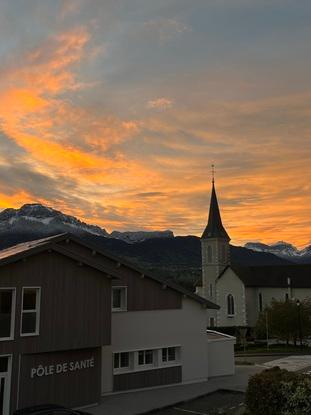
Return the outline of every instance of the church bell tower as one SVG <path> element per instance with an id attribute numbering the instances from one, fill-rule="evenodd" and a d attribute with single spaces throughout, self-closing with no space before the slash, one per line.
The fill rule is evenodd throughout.
<path id="1" fill-rule="evenodd" d="M 216 194 L 214 178 L 214 174 L 213 174 L 211 195 L 208 222 L 201 238 L 202 264 L 202 288 L 200 291 L 201 295 L 207 299 L 217 304 L 217 292 L 216 281 L 221 272 L 230 264 L 230 238 L 222 223 L 219 207 Z"/>

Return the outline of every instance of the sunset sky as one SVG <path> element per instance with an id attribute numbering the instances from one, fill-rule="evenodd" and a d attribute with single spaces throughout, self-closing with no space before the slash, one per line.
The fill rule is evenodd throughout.
<path id="1" fill-rule="evenodd" d="M 0 210 L 33 202 L 40 202 L 90 223 L 101 225 L 107 230 L 173 230 L 176 235 L 201 234 L 207 221 L 211 182 L 210 164 L 216 164 L 216 185 L 224 223 L 234 245 L 256 240 L 268 243 L 284 240 L 302 247 L 311 242 L 311 0 L 0 0 Z"/>

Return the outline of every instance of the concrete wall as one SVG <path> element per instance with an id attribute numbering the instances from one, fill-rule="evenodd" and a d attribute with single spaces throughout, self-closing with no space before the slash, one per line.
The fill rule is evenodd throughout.
<path id="1" fill-rule="evenodd" d="M 170 346 L 181 346 L 182 382 L 191 382 L 207 380 L 208 374 L 207 343 L 206 330 L 206 310 L 201 305 L 190 299 L 183 299 L 182 308 L 174 310 L 166 310 L 112 313 L 112 346 L 103 348 L 102 385 L 102 393 L 108 393 L 112 391 L 113 387 L 112 352 L 132 351 L 143 349 L 153 349 Z"/>
<path id="2" fill-rule="evenodd" d="M 220 306 L 220 310 L 217 313 L 217 326 L 221 327 L 226 326 L 243 326 L 247 324 L 246 318 L 246 314 L 245 291 L 244 285 L 241 281 L 236 275 L 230 267 L 225 272 L 217 281 L 217 294 L 216 303 Z M 234 316 L 228 316 L 227 311 L 227 297 L 230 293 L 234 299 L 234 310 L 235 308 Z"/>
<path id="3" fill-rule="evenodd" d="M 208 357 L 209 377 L 232 375 L 235 373 L 234 347 L 235 342 L 235 338 L 230 338 L 215 340 L 208 340 Z"/>

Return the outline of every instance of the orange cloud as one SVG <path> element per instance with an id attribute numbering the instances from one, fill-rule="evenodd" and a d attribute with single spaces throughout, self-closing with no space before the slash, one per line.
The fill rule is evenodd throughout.
<path id="1" fill-rule="evenodd" d="M 108 229 L 172 229 L 178 234 L 201 233 L 207 221 L 210 186 L 209 165 L 214 161 L 218 169 L 217 184 L 224 222 L 235 244 L 257 239 L 268 242 L 283 239 L 302 245 L 309 242 L 311 229 L 309 218 L 311 172 L 309 165 L 310 146 L 308 116 L 311 112 L 310 95 L 297 96 L 253 102 L 207 103 L 189 108 L 180 108 L 167 97 L 150 100 L 148 107 L 154 109 L 170 108 L 170 111 L 151 111 L 145 116 L 129 111 L 132 116 L 124 119 L 94 104 L 89 106 L 74 98 L 84 88 L 92 88 L 94 83 L 85 83 L 79 76 L 79 66 L 85 59 L 97 59 L 90 47 L 91 34 L 85 28 L 81 27 L 52 37 L 16 61 L 21 64 L 1 70 L 0 89 L 0 116 L 1 130 L 25 151 L 24 159 L 31 163 L 34 170 L 52 178 L 69 177 L 76 186 L 68 191 L 68 199 L 43 200 L 48 204 L 78 216 L 88 222 L 100 224 Z M 0 194 L 0 207 L 17 207 L 26 202 L 33 202 L 33 197 L 25 188 L 11 195 Z M 82 207 L 69 205 L 77 197 L 86 204 Z M 145 112 L 146 99 L 140 104 Z M 293 146 L 293 136 L 298 144 Z"/>
<path id="2" fill-rule="evenodd" d="M 21 203 L 32 203 L 33 201 L 33 196 L 30 194 L 22 190 L 11 195 L 5 194 L 0 192 L 0 208 L 3 209 L 9 207 L 15 208 L 19 208 L 21 205 Z"/>

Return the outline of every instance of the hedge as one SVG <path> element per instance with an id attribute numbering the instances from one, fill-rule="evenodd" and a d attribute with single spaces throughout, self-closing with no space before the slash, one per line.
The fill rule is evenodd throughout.
<path id="1" fill-rule="evenodd" d="M 251 377 L 248 386 L 246 394 L 246 404 L 249 411 L 252 415 L 311 415 L 311 380 L 309 376 L 295 373 L 275 367 L 264 371 Z"/>

